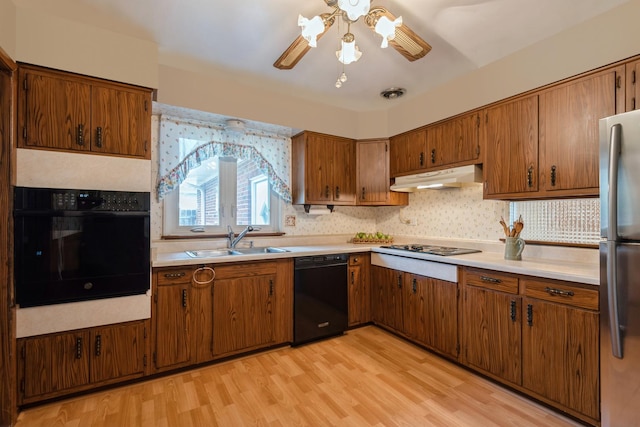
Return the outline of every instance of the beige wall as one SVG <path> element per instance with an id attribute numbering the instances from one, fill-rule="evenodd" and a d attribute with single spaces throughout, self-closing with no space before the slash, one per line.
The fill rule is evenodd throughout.
<path id="1" fill-rule="evenodd" d="M 16 30 L 15 7 L 11 1 L 0 1 L 0 47 L 10 56 L 15 59 Z"/>
<path id="2" fill-rule="evenodd" d="M 157 47 L 155 43 L 122 35 L 85 24 L 56 17 L 31 8 L 19 7 L 16 10 L 16 44 L 14 60 L 138 85 L 153 88 L 158 88 L 158 68 Z"/>

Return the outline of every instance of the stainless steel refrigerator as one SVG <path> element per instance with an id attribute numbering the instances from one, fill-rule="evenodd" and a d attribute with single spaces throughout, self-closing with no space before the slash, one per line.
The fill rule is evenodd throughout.
<path id="1" fill-rule="evenodd" d="M 603 427 L 640 426 L 640 110 L 600 119 L 600 191 L 601 213 L 600 274 L 600 340 L 601 352 L 600 371 L 601 393 L 601 414 Z"/>

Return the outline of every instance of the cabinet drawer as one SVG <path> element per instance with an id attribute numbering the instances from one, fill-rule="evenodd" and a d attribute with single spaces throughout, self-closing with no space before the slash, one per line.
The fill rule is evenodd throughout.
<path id="1" fill-rule="evenodd" d="M 599 310 L 599 293 L 597 289 L 590 289 L 579 287 L 570 283 L 539 279 L 523 279 L 524 295 L 528 297 L 559 303 L 592 310 Z"/>
<path id="2" fill-rule="evenodd" d="M 363 265 L 364 260 L 365 256 L 362 254 L 353 254 L 349 256 L 349 265 L 352 266 L 358 266 Z"/>
<path id="3" fill-rule="evenodd" d="M 213 266 L 215 273 L 215 279 L 233 279 L 241 277 L 247 277 L 263 275 L 276 274 L 277 268 L 277 262 L 257 262 L 255 263 L 243 263 L 220 266 Z"/>
<path id="4" fill-rule="evenodd" d="M 464 269 L 464 281 L 465 285 L 476 286 L 513 294 L 518 294 L 519 290 L 519 282 L 518 278 L 506 274 L 488 270 L 472 269 Z"/>
<path id="5" fill-rule="evenodd" d="M 157 282 L 158 286 L 166 285 L 170 285 L 178 283 L 190 283 L 192 278 L 192 268 L 176 268 L 174 269 L 164 269 L 156 272 Z"/>

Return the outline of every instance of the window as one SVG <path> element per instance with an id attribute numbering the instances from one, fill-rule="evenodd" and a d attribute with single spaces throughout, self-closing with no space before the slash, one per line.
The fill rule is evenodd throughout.
<path id="1" fill-rule="evenodd" d="M 215 234 L 226 234 L 228 225 L 237 233 L 248 225 L 259 226 L 263 232 L 278 232 L 279 199 L 271 189 L 269 178 L 258 166 L 257 162 L 248 159 L 214 156 L 201 162 L 200 166 L 191 169 L 177 190 L 166 195 L 164 206 L 164 235 L 194 235 L 194 233 Z M 181 139 L 181 152 L 189 152 L 191 141 Z"/>

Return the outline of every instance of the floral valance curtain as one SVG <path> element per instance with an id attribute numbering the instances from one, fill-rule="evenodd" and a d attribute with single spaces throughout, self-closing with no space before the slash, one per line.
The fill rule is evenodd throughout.
<path id="1" fill-rule="evenodd" d="M 161 115 L 160 120 L 159 149 L 159 175 L 157 187 L 158 200 L 175 189 L 185 180 L 190 170 L 200 166 L 201 162 L 216 156 L 225 156 L 254 161 L 264 174 L 268 176 L 271 187 L 285 202 L 291 202 L 291 192 L 289 184 L 290 170 L 290 138 L 269 133 L 246 129 L 244 133 L 226 131 L 223 127 L 193 120 Z"/>

